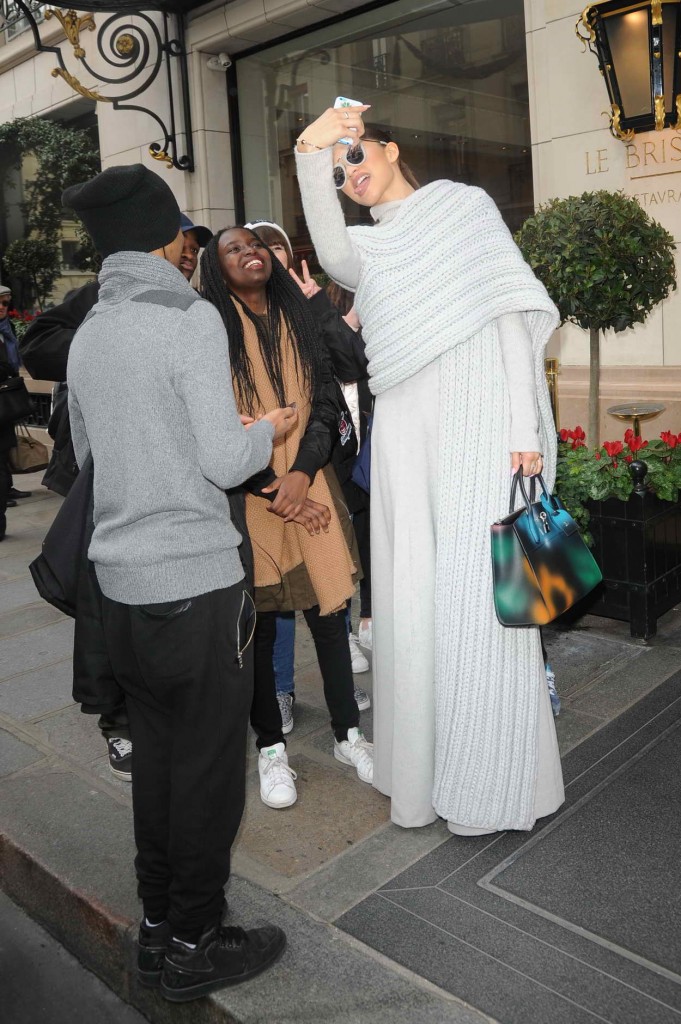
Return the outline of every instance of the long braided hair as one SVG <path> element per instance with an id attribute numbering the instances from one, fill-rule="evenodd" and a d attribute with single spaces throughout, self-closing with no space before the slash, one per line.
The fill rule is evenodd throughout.
<path id="1" fill-rule="evenodd" d="M 243 325 L 235 304 L 239 304 L 256 329 L 261 352 L 269 378 L 281 407 L 287 404 L 282 375 L 281 322 L 282 317 L 292 339 L 297 371 L 313 403 L 319 391 L 322 374 L 322 356 L 317 327 L 308 306 L 308 300 L 273 253 L 265 246 L 271 257 L 272 273 L 266 286 L 267 306 L 267 327 L 230 288 L 222 274 L 218 249 L 220 238 L 226 231 L 242 229 L 240 225 L 223 229 L 215 234 L 204 250 L 201 260 L 202 295 L 218 309 L 228 334 L 231 368 L 241 408 L 253 415 L 258 407 L 258 396 L 251 362 L 246 352 Z M 257 238 L 257 232 L 251 231 Z"/>

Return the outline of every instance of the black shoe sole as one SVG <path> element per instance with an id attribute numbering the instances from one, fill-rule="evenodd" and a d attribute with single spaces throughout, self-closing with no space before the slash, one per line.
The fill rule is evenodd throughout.
<path id="1" fill-rule="evenodd" d="M 141 971 L 138 969 L 137 974 L 137 978 L 140 984 L 149 988 L 158 988 L 160 985 L 162 973 L 162 969 L 157 971 Z"/>
<path id="2" fill-rule="evenodd" d="M 170 989 L 165 987 L 161 980 L 160 989 L 161 994 L 167 1001 L 179 1003 L 191 1001 L 203 997 L 211 992 L 236 985 L 249 980 L 267 969 L 279 960 L 286 948 L 287 942 L 284 934 L 282 943 L 269 959 L 250 971 L 234 977 L 214 979 L 203 982 L 180 989 Z"/>

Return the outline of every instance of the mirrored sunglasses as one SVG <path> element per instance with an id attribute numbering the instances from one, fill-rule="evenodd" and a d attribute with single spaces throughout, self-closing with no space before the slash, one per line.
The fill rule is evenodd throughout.
<path id="1" fill-rule="evenodd" d="M 387 142 L 379 140 L 366 139 L 361 142 L 349 147 L 347 151 L 334 166 L 333 171 L 333 176 L 335 187 L 339 190 L 343 188 L 347 179 L 345 164 L 353 166 L 359 166 L 366 160 L 366 152 L 363 146 L 368 142 L 373 142 L 382 146 L 387 146 Z"/>

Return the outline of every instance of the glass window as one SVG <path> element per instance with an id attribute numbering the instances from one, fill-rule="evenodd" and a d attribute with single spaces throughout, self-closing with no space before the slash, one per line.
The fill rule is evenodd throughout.
<path id="1" fill-rule="evenodd" d="M 17 5 L 10 0 L 0 0 L 0 33 L 4 32 L 8 41 L 30 28 L 29 22 Z M 39 23 L 44 20 L 45 5 L 34 0 L 28 0 L 27 6 L 33 13 L 34 20 Z"/>
<path id="2" fill-rule="evenodd" d="M 245 57 L 237 62 L 245 209 L 247 219 L 272 219 L 285 227 L 299 256 L 311 251 L 295 174 L 293 144 L 303 128 L 340 95 L 371 104 L 369 120 L 388 130 L 401 149 L 401 154 L 422 184 L 444 177 L 485 188 L 497 202 L 510 229 L 516 229 L 533 210 L 528 90 L 523 0 L 464 0 L 455 7 L 444 0 L 400 0 Z M 369 212 L 343 197 L 348 223 L 370 222 Z"/>

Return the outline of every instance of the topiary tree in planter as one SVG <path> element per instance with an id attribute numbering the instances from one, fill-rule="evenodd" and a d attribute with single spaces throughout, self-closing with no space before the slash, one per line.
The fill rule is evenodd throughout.
<path id="1" fill-rule="evenodd" d="M 619 332 L 645 320 L 653 308 L 676 287 L 673 238 L 662 226 L 647 215 L 637 201 L 620 193 L 603 190 L 551 201 L 539 207 L 535 215 L 527 219 L 515 238 L 525 258 L 543 283 L 558 308 L 562 323 L 571 322 L 590 332 L 590 372 L 588 440 L 593 447 L 599 445 L 598 426 L 600 363 L 600 333 L 609 329 Z"/>

